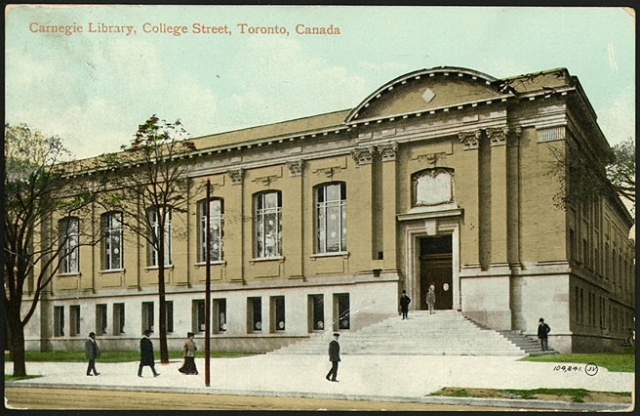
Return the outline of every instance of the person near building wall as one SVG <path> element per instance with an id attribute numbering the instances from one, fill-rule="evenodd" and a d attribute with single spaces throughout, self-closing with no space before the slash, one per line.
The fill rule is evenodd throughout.
<path id="1" fill-rule="evenodd" d="M 155 371 L 153 346 L 152 342 L 149 337 L 154 332 L 148 329 L 144 331 L 144 337 L 140 341 L 140 346 L 141 358 L 139 367 L 138 372 L 138 376 L 143 378 L 142 371 L 144 366 L 149 366 L 153 373 L 154 377 L 161 375 Z"/>
<path id="2" fill-rule="evenodd" d="M 430 285 L 428 292 L 426 296 L 426 300 L 430 314 L 434 314 L 434 305 L 436 300 L 435 293 L 435 287 L 434 285 Z"/>
<path id="3" fill-rule="evenodd" d="M 408 319 L 408 308 L 411 301 L 411 300 L 406 294 L 406 290 L 403 290 L 402 295 L 399 302 L 401 310 L 402 315 L 402 319 Z"/>
<path id="4" fill-rule="evenodd" d="M 332 367 L 329 372 L 326 376 L 326 379 L 333 382 L 338 382 L 337 378 L 338 368 L 340 360 L 340 346 L 338 342 L 339 334 L 334 332 L 334 340 L 331 341 L 329 345 L 329 359 L 332 363 Z"/>
<path id="5" fill-rule="evenodd" d="M 548 334 L 550 331 L 550 327 L 545 323 L 543 318 L 540 318 L 539 322 L 538 333 L 538 338 L 540 339 L 541 343 L 542 351 L 547 351 L 548 349 Z"/>
<path id="6" fill-rule="evenodd" d="M 197 375 L 198 373 L 197 368 L 195 364 L 195 352 L 197 349 L 194 339 L 195 334 L 191 332 L 187 332 L 187 340 L 185 340 L 183 347 L 184 364 L 179 370 L 181 373 L 189 375 Z"/>
<path id="7" fill-rule="evenodd" d="M 85 351 L 89 361 L 86 373 L 87 376 L 98 376 L 100 373 L 97 372 L 95 366 L 95 360 L 100 357 L 100 350 L 96 340 L 96 336 L 94 332 L 89 333 L 89 337 L 85 343 Z M 93 372 L 93 374 L 90 373 Z"/>

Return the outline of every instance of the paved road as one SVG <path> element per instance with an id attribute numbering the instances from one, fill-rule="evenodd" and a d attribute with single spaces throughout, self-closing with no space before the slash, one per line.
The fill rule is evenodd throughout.
<path id="1" fill-rule="evenodd" d="M 484 411 L 499 410 L 505 411 L 505 407 L 495 407 L 439 404 L 343 400 L 310 398 L 264 397 L 208 394 L 125 391 L 83 390 L 22 387 L 8 387 L 5 391 L 8 405 L 14 409 L 88 410 L 96 410 L 113 409 L 116 402 L 118 410 L 156 410 L 179 409 L 187 411 L 207 410 L 286 410 L 371 411 L 466 411 L 480 410 Z"/>

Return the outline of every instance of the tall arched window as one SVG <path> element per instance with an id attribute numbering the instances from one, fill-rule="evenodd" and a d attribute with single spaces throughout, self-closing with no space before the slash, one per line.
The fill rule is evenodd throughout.
<path id="1" fill-rule="evenodd" d="M 210 260 L 213 262 L 223 260 L 223 223 L 224 203 L 223 199 L 216 198 L 209 200 L 209 216 L 211 244 L 210 249 Z M 207 200 L 202 200 L 199 204 L 200 231 L 199 236 L 199 262 L 206 262 L 206 257 L 207 209 Z"/>
<path id="2" fill-rule="evenodd" d="M 150 230 L 152 234 L 150 238 L 153 244 L 149 244 L 149 266 L 158 266 L 159 264 L 158 248 L 160 247 L 159 242 L 159 238 L 164 238 L 164 265 L 172 265 L 172 212 L 170 207 L 153 207 L 148 210 Z M 163 216 L 164 218 L 164 232 L 161 233 L 161 226 Z"/>
<path id="3" fill-rule="evenodd" d="M 280 191 L 269 191 L 256 194 L 254 197 L 254 218 L 255 240 L 255 254 L 256 258 L 272 258 L 281 256 L 281 225 L 282 197 Z"/>
<path id="4" fill-rule="evenodd" d="M 110 212 L 102 215 L 103 250 L 102 249 L 103 270 L 118 270 L 123 268 L 123 243 L 122 212 Z"/>
<path id="5" fill-rule="evenodd" d="M 347 250 L 346 243 L 346 183 L 342 182 L 336 182 L 334 183 L 322 184 L 316 187 L 316 206 L 317 228 L 317 253 L 323 253 L 344 252 Z"/>
<path id="6" fill-rule="evenodd" d="M 68 217 L 61 220 L 59 224 L 60 238 L 61 272 L 65 274 L 75 274 L 79 273 L 79 230 L 80 222 L 78 217 Z"/>

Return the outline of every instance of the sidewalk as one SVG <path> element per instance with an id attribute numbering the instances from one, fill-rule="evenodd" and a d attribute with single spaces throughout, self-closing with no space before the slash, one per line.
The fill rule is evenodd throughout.
<path id="1" fill-rule="evenodd" d="M 466 404 L 507 407 L 576 410 L 624 410 L 629 406 L 612 403 L 573 403 L 557 401 L 439 397 L 428 395 L 444 387 L 489 388 L 502 389 L 581 388 L 592 391 L 632 392 L 635 384 L 635 374 L 614 372 L 601 368 L 592 376 L 585 373 L 585 364 L 576 364 L 582 371 L 561 372 L 553 369 L 558 364 L 517 361 L 520 357 L 472 356 L 391 356 L 343 355 L 339 370 L 338 383 L 329 382 L 324 378 L 331 365 L 325 356 L 266 354 L 233 358 L 211 358 L 211 375 L 209 388 L 204 383 L 204 359 L 195 359 L 200 375 L 189 376 L 179 373 L 178 369 L 182 364 L 182 360 L 174 360 L 165 365 L 157 363 L 156 368 L 161 375 L 154 379 L 149 368 L 144 367 L 142 379 L 137 376 L 138 363 L 97 363 L 96 367 L 101 374 L 95 378 L 85 376 L 87 363 L 27 363 L 27 372 L 32 375 L 44 375 L 39 378 L 6 383 L 20 386 L 157 391 L 307 398 L 308 397 L 357 400 L 413 402 L 448 404 Z M 12 363 L 5 363 L 5 373 L 12 374 Z"/>

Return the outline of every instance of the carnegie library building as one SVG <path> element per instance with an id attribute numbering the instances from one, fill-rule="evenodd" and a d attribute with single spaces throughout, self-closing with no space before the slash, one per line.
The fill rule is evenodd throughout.
<path id="1" fill-rule="evenodd" d="M 436 312 L 450 309 L 489 329 L 518 331 L 535 337 L 541 316 L 551 327 L 549 346 L 560 352 L 604 351 L 620 346 L 633 326 L 635 295 L 635 250 L 628 236 L 633 219 L 615 193 L 606 193 L 585 203 L 559 208 L 557 202 L 579 178 L 568 175 L 563 182 L 548 172 L 558 154 L 582 153 L 596 169 L 603 169 L 610 147 L 578 78 L 561 68 L 501 79 L 471 69 L 439 66 L 407 73 L 382 85 L 354 108 L 192 139 L 194 162 L 185 174 L 195 185 L 210 182 L 211 278 L 211 350 L 268 351 L 324 332 L 352 332 L 398 314 L 398 300 L 404 289 L 412 300 L 410 311 L 427 309 L 426 294 L 430 285 L 435 286 Z M 122 224 L 138 219 L 94 207 L 90 219 L 55 218 L 52 227 L 92 230 L 104 237 L 98 245 L 73 247 L 47 289 L 25 333 L 27 349 L 79 349 L 90 331 L 97 333 L 103 349 L 136 349 L 143 330 L 159 328 L 157 257 L 142 239 L 128 233 Z M 187 212 L 172 212 L 166 235 L 166 285 L 168 348 L 180 349 L 187 331 L 203 337 L 206 270 L 206 194 L 201 185 L 188 198 Z"/>

